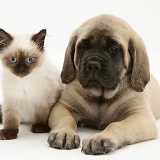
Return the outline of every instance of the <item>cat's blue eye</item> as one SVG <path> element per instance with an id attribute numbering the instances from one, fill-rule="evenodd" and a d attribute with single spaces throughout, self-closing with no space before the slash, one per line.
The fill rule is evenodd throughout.
<path id="1" fill-rule="evenodd" d="M 17 61 L 18 60 L 14 57 L 10 57 L 10 59 L 9 59 L 11 63 L 16 63 Z"/>
<path id="2" fill-rule="evenodd" d="M 34 62 L 34 58 L 30 57 L 26 59 L 27 63 L 31 64 L 32 63 Z"/>

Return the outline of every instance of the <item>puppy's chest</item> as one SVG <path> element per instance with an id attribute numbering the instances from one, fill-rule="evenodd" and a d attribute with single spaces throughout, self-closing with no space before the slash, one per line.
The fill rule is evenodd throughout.
<path id="1" fill-rule="evenodd" d="M 110 115 L 108 114 L 110 106 L 112 103 L 112 101 L 107 100 L 103 98 L 95 98 L 87 102 L 86 105 L 87 106 L 83 106 L 84 112 L 85 113 L 81 114 L 81 119 L 78 124 L 80 126 L 92 127 L 95 128 L 100 129 L 104 129 L 110 122 L 112 118 L 112 112 Z"/>
<path id="2" fill-rule="evenodd" d="M 80 126 L 84 126 L 97 128 L 98 129 L 102 129 L 106 128 L 109 124 L 113 122 L 117 122 L 122 120 L 125 119 L 132 110 L 132 108 L 130 107 L 128 107 L 130 103 L 128 103 L 122 99 L 121 100 L 115 99 L 108 100 L 102 99 L 98 101 L 97 102 L 95 98 L 92 102 L 90 101 L 85 107 L 85 105 L 83 106 L 84 112 L 83 116 L 81 116 Z"/>

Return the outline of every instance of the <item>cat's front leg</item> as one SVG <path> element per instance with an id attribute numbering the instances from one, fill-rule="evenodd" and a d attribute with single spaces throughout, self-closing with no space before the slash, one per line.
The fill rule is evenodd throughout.
<path id="1" fill-rule="evenodd" d="M 3 116 L 3 128 L 4 129 L 0 130 L 0 140 L 3 140 L 16 139 L 18 134 L 20 121 L 20 115 L 18 111 L 13 107 L 12 106 L 8 106 L 4 105 L 2 108 Z"/>
<path id="2" fill-rule="evenodd" d="M 50 111 L 50 107 L 47 107 L 49 108 L 42 106 L 44 107 L 40 107 L 36 108 L 35 113 L 35 121 L 33 125 L 32 126 L 31 131 L 34 133 L 45 133 L 50 131 L 50 127 L 48 125 L 48 119 Z"/>

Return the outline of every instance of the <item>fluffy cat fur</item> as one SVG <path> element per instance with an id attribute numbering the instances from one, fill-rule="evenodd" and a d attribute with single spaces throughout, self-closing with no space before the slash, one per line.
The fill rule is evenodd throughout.
<path id="1" fill-rule="evenodd" d="M 30 35 L 17 35 L 15 36 L 8 33 L 2 29 L 0 29 L 0 56 L 3 68 L 2 73 L 2 85 L 4 101 L 2 106 L 3 124 L 3 128 L 0 132 L 0 139 L 13 139 L 17 138 L 18 130 L 20 122 L 28 122 L 32 123 L 31 131 L 35 133 L 39 133 L 48 132 L 50 128 L 49 128 L 47 124 L 51 106 L 55 103 L 61 92 L 63 87 L 60 79 L 59 72 L 46 58 L 44 48 L 44 42 L 46 34 L 45 28 L 36 34 Z"/>

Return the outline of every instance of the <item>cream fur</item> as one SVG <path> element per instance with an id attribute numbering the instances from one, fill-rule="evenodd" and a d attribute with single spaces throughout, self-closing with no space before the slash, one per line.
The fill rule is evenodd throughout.
<path id="1" fill-rule="evenodd" d="M 6 48 L 5 49 L 4 51 L 3 49 L 3 55 L 6 55 L 12 53 L 10 52 L 14 52 L 18 50 L 16 49 L 21 49 L 29 51 L 33 51 L 28 53 L 36 52 L 40 52 L 37 50 L 37 48 L 36 44 L 31 41 L 31 35 L 23 34 L 25 35 L 21 34 L 23 35 L 19 34 L 21 35 L 11 35 L 13 38 L 14 36 L 14 38 L 11 44 Z"/>
<path id="2" fill-rule="evenodd" d="M 48 142 L 52 148 L 72 149 L 80 146 L 80 138 L 77 134 L 77 126 L 93 127 L 102 130 L 102 131 L 82 140 L 82 151 L 86 154 L 105 154 L 127 145 L 144 141 L 156 138 L 158 134 L 155 119 L 160 118 L 160 89 L 154 77 L 150 76 L 149 67 L 149 63 L 146 50 L 143 41 L 135 31 L 125 22 L 117 17 L 110 15 L 100 15 L 86 21 L 77 29 L 72 34 L 67 47 L 61 76 L 63 82 L 67 84 L 60 98 L 52 109 L 49 119 L 49 125 L 52 129 L 48 138 Z M 97 39 L 101 43 L 102 43 L 103 38 L 111 37 L 123 46 L 123 69 L 121 72 L 120 81 L 115 89 L 109 90 L 102 86 L 97 86 L 89 89 L 82 86 L 77 75 L 81 66 L 77 63 L 83 61 L 83 56 L 81 52 L 77 52 L 79 43 L 83 39 L 89 39 L 92 44 L 87 51 L 94 54 L 96 50 L 96 47 L 101 51 L 98 46 L 102 46 L 98 43 L 93 42 L 93 39 Z M 73 63 L 73 55 L 74 56 L 74 62 Z"/>
<path id="3" fill-rule="evenodd" d="M 3 117 L 3 124 L 4 126 L 2 130 L 0 130 L 0 139 L 14 139 L 18 133 L 18 129 L 20 122 L 28 122 L 33 123 L 31 131 L 37 133 L 46 132 L 50 129 L 47 125 L 49 115 L 51 108 L 58 98 L 63 89 L 63 86 L 60 79 L 60 73 L 54 64 L 53 64 L 45 57 L 44 48 L 39 49 L 39 45 L 43 46 L 45 35 L 46 37 L 46 30 L 44 29 L 39 32 L 40 33 L 35 34 L 34 41 L 32 38 L 33 35 L 19 35 L 15 36 L 11 35 L 13 39 L 11 41 L 1 53 L 0 57 L 2 60 L 2 84 L 3 94 L 4 100 L 2 109 Z M 21 55 L 17 54 L 22 54 L 21 56 L 27 56 L 24 58 L 35 56 L 36 58 L 36 62 L 34 66 L 30 66 L 30 68 L 33 67 L 31 71 L 23 77 L 17 76 L 17 73 L 12 73 L 11 66 L 9 61 L 9 57 L 16 56 L 16 57 Z M 10 35 L 6 34 L 6 37 Z M 20 58 L 18 62 L 20 64 Z"/>
<path id="4" fill-rule="evenodd" d="M 33 122 L 34 120 L 34 112 L 35 108 L 42 106 L 47 107 L 51 107 L 53 103 L 55 103 L 57 96 L 57 92 L 61 90 L 62 87 L 60 82 L 59 73 L 55 66 L 50 64 L 49 61 L 45 60 L 42 65 L 38 68 L 34 69 L 31 74 L 23 78 L 21 78 L 11 73 L 9 69 L 7 68 L 3 68 L 2 83 L 3 93 L 4 97 L 4 101 L 3 108 L 5 108 L 6 104 L 10 103 L 16 105 L 11 107 L 15 108 L 16 106 L 18 110 L 20 110 L 22 120 L 25 121 L 29 122 Z"/>

